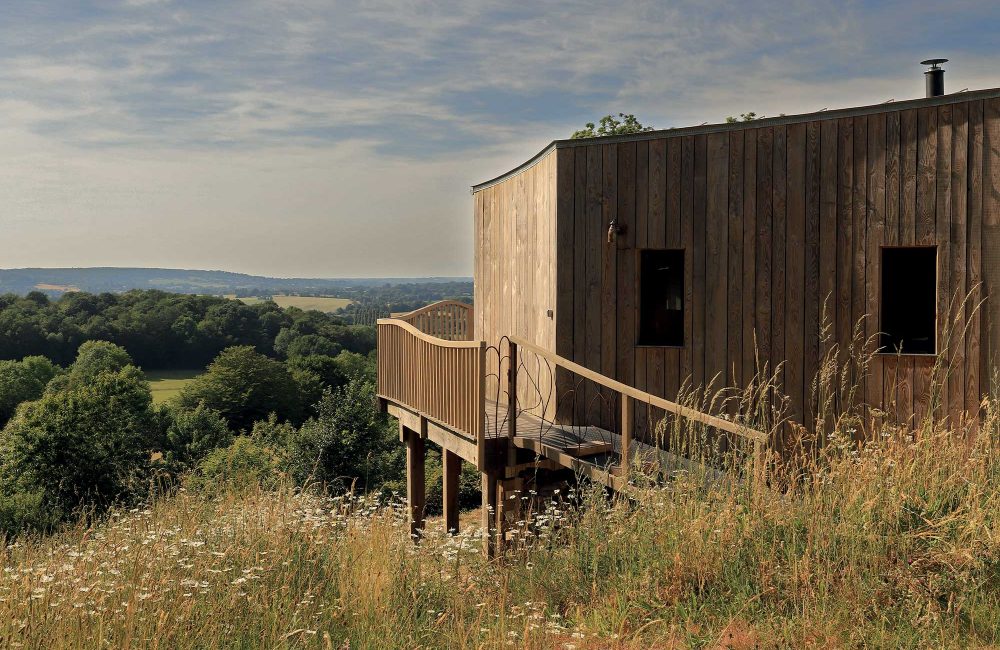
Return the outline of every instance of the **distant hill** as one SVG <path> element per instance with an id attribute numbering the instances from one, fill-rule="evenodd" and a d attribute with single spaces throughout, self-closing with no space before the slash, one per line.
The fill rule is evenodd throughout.
<path id="1" fill-rule="evenodd" d="M 276 278 L 223 271 L 178 269 L 97 267 L 93 268 L 40 268 L 0 269 L 0 293 L 24 294 L 31 291 L 40 291 L 56 296 L 67 291 L 108 292 L 118 293 L 134 289 L 155 289 L 179 293 L 249 296 L 265 296 L 277 294 L 338 295 L 353 290 L 403 284 L 456 283 L 470 283 L 472 278 L 425 277 L 421 278 Z"/>

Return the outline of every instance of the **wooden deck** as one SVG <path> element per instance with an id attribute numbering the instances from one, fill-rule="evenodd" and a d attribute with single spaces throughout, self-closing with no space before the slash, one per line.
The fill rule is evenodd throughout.
<path id="1" fill-rule="evenodd" d="M 578 426 L 554 424 L 522 411 L 517 416 L 513 446 L 534 453 L 538 460 L 550 461 L 552 465 L 566 469 L 618 491 L 628 490 L 628 478 L 622 470 L 622 435 L 594 426 Z M 414 431 L 442 448 L 473 464 L 477 463 L 478 449 L 470 433 L 436 423 L 401 405 L 389 403 L 386 407 L 388 412 L 400 420 L 401 426 Z M 649 470 L 668 476 L 675 472 L 698 472 L 710 481 L 722 479 L 722 472 L 644 442 L 632 441 L 629 445 L 629 462 L 623 465 Z M 508 450 L 508 405 L 487 401 L 485 438 L 487 449 L 485 454 L 488 464 L 503 464 Z"/>
<path id="2" fill-rule="evenodd" d="M 678 404 L 622 383 L 512 336 L 499 344 L 502 350 L 468 338 L 473 331 L 471 310 L 451 304 L 441 308 L 432 306 L 405 316 L 378 321 L 378 397 L 382 409 L 398 419 L 400 438 L 407 448 L 407 494 L 412 533 L 418 536 L 423 528 L 425 496 L 425 442 L 430 441 L 442 449 L 445 519 L 449 530 L 458 526 L 457 496 L 461 459 L 474 465 L 482 474 L 483 513 L 488 552 L 502 542 L 507 494 L 524 489 L 525 481 L 538 481 L 539 469 L 569 471 L 620 492 L 633 491 L 634 468 L 654 472 L 662 477 L 678 471 L 694 471 L 709 482 L 723 477 L 721 473 L 673 454 L 641 439 L 650 432 L 646 416 L 636 420 L 639 410 L 682 420 L 746 440 L 757 455 L 768 437 L 741 424 Z M 558 372 L 571 374 L 577 382 L 590 382 L 589 395 L 601 395 L 605 410 L 597 421 L 617 432 L 593 425 L 585 413 L 574 416 L 581 425 L 554 422 Z M 533 394 L 554 397 L 555 401 L 533 399 Z M 486 397 L 492 394 L 506 400 L 499 403 Z M 524 403 L 537 404 L 537 410 L 520 406 Z M 487 361 L 488 349 L 496 361 Z"/>

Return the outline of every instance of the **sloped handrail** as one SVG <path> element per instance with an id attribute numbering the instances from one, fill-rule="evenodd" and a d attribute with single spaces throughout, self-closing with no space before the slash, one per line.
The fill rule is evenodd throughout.
<path id="1" fill-rule="evenodd" d="M 508 379 L 509 384 L 508 391 L 511 395 L 516 394 L 517 370 L 517 348 L 529 351 L 551 364 L 620 394 L 621 398 L 621 461 L 623 469 L 627 469 L 630 456 L 632 429 L 631 402 L 638 402 L 713 428 L 745 438 L 752 443 L 755 455 L 759 458 L 769 439 L 766 434 L 736 422 L 711 415 L 646 392 L 601 374 L 517 337 L 510 337 L 510 353 L 512 370 Z M 510 436 L 515 435 L 512 427 Z M 512 401 L 511 408 L 516 408 Z"/>
<path id="2" fill-rule="evenodd" d="M 430 419 L 470 436 L 482 450 L 485 443 L 485 367 L 486 344 L 482 341 L 446 340 L 421 331 L 411 324 L 400 319 L 392 318 L 377 320 L 378 348 L 378 393 L 381 398 L 404 405 Z"/>
<path id="3" fill-rule="evenodd" d="M 453 341 L 471 341 L 474 337 L 474 311 L 472 305 L 452 300 L 446 300 L 433 303 L 407 313 L 392 314 L 392 319 L 405 322 L 413 326 L 421 332 L 441 339 Z"/>

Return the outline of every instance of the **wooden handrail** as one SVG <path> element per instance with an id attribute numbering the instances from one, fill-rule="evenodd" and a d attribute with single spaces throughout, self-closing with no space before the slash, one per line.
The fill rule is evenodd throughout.
<path id="1" fill-rule="evenodd" d="M 481 341 L 443 339 L 422 331 L 410 323 L 394 318 L 377 319 L 377 326 L 388 325 L 401 328 L 417 338 L 424 341 L 441 347 L 454 348 L 476 348 L 486 343 Z"/>
<path id="2" fill-rule="evenodd" d="M 484 341 L 446 340 L 421 331 L 411 324 L 398 319 L 379 319 L 377 323 L 378 343 L 378 391 L 379 397 L 405 406 L 425 417 L 458 432 L 464 433 L 476 441 L 481 457 L 485 446 L 485 409 L 486 345 Z"/>
<path id="3" fill-rule="evenodd" d="M 411 317 L 413 317 L 434 309 L 445 306 L 456 306 L 467 309 L 471 311 L 473 306 L 459 301 L 451 300 L 442 300 L 424 306 L 409 312 L 399 312 L 391 314 L 391 319 L 406 320 Z"/>
<path id="4" fill-rule="evenodd" d="M 627 397 L 696 422 L 747 438 L 759 445 L 768 442 L 768 436 L 761 432 L 728 420 L 722 419 L 645 392 L 596 372 L 517 337 L 510 337 L 511 342 L 519 347 L 532 352 L 555 365 Z"/>
<path id="5" fill-rule="evenodd" d="M 472 306 L 458 301 L 450 300 L 436 302 L 406 313 L 392 314 L 392 319 L 402 321 L 412 325 L 422 332 L 441 339 L 468 341 L 474 339 L 474 312 Z"/>

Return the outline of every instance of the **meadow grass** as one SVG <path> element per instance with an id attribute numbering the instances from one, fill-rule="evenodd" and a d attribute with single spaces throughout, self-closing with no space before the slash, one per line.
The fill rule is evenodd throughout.
<path id="1" fill-rule="evenodd" d="M 195 369 L 191 370 L 162 370 L 145 372 L 146 379 L 149 383 L 154 403 L 158 404 L 166 402 L 180 393 L 184 386 L 191 382 L 194 378 L 203 373 L 204 369 Z"/>
<path id="2" fill-rule="evenodd" d="M 984 647 L 1000 643 L 1000 461 L 997 411 L 990 403 L 983 432 L 974 443 L 944 430 L 917 438 L 890 433 L 866 446 L 831 444 L 809 477 L 782 491 L 762 476 L 708 486 L 696 477 L 680 475 L 667 486 L 647 491 L 639 501 L 617 500 L 589 488 L 549 503 L 513 527 L 524 541 L 495 561 L 482 556 L 480 532 L 471 526 L 457 537 L 446 537 L 435 524 L 417 546 L 408 537 L 402 509 L 361 498 L 331 498 L 290 489 L 233 491 L 211 499 L 184 491 L 153 501 L 146 510 L 118 511 L 91 526 L 84 522 L 45 539 L 22 538 L 7 543 L 0 582 L 0 647 L 352 647 L 529 648 L 770 647 Z"/>

